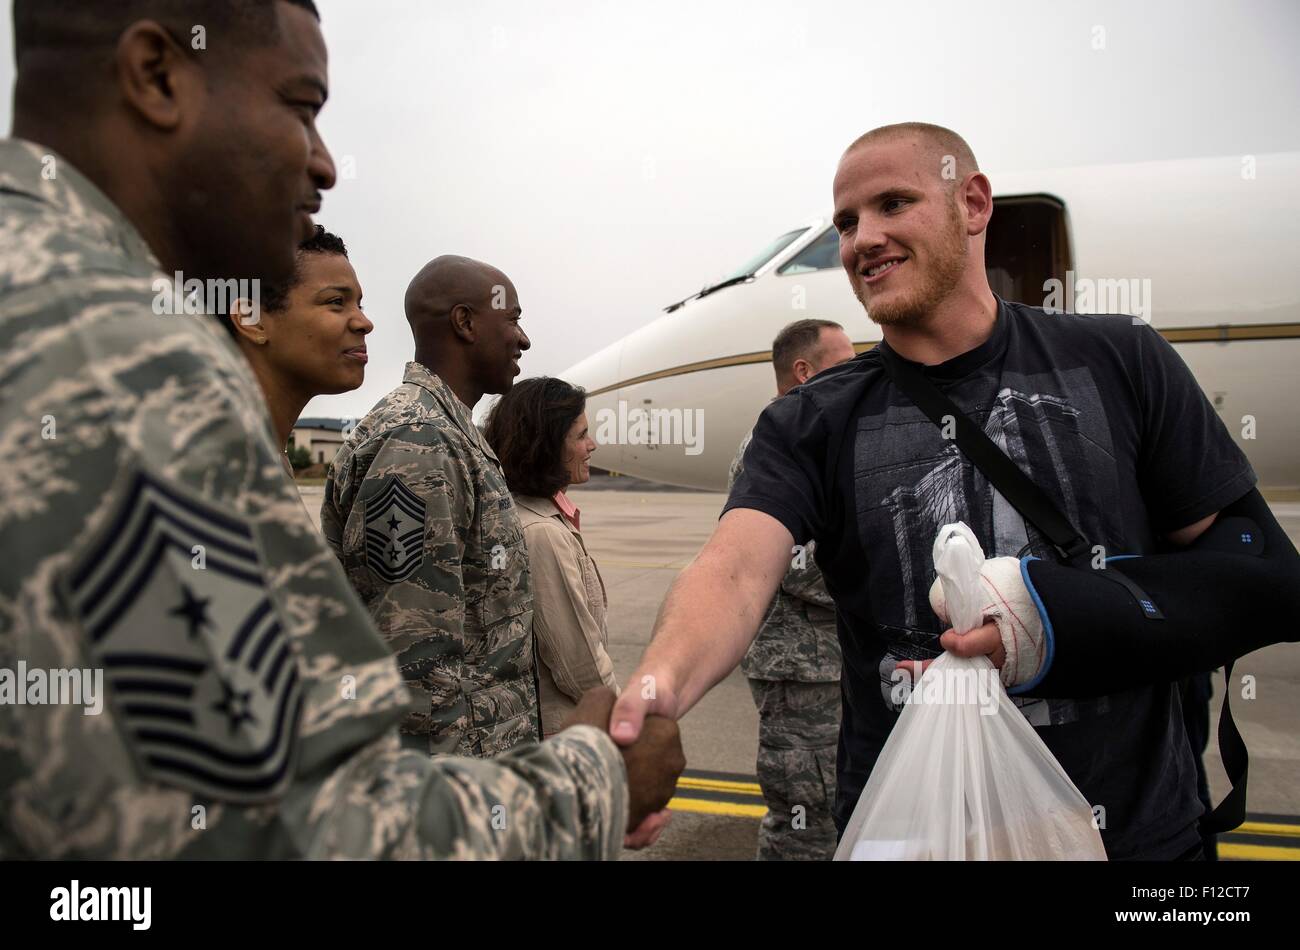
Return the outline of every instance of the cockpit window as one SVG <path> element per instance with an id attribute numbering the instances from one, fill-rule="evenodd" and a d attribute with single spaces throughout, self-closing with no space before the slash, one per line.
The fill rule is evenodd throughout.
<path id="1" fill-rule="evenodd" d="M 798 238 L 807 232 L 808 228 L 802 228 L 783 234 L 768 244 L 760 254 L 756 255 L 741 267 L 728 274 L 723 280 L 731 280 L 739 277 L 751 275 L 766 263 L 786 248 Z"/>
<path id="2" fill-rule="evenodd" d="M 839 267 L 839 235 L 835 228 L 830 227 L 808 246 L 798 253 L 795 257 L 779 268 L 778 274 L 797 274 Z"/>

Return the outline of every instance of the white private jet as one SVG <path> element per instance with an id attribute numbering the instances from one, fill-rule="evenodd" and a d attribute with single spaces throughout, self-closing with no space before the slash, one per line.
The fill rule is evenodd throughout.
<path id="1" fill-rule="evenodd" d="M 1175 346 L 1257 471 L 1263 489 L 1300 488 L 1300 268 L 1290 256 L 1300 250 L 1300 152 L 1061 169 L 992 177 L 996 206 L 985 247 L 990 286 L 1006 299 L 1082 312 L 1122 312 L 1146 319 Z M 721 490 L 739 443 L 775 392 L 770 346 L 778 330 L 793 320 L 814 316 L 843 324 L 860 353 L 880 340 L 880 329 L 867 319 L 839 264 L 837 235 L 827 215 L 788 231 L 726 279 L 668 308 L 661 317 L 573 366 L 561 377 L 589 391 L 588 418 L 601 449 L 594 462 L 603 468 L 678 486 Z"/>

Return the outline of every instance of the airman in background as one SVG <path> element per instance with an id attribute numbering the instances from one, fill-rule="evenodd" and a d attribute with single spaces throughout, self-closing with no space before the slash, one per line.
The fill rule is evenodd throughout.
<path id="1" fill-rule="evenodd" d="M 759 712 L 760 727 L 756 774 L 769 810 L 760 823 L 758 860 L 831 860 L 838 840 L 831 813 L 835 798 L 836 760 L 840 718 L 840 651 L 834 605 L 814 559 L 815 541 L 792 553 L 791 564 L 740 667 L 747 678 Z M 801 320 L 784 327 L 773 343 L 773 361 L 779 397 L 827 367 L 852 359 L 855 349 L 841 326 L 826 320 Z M 751 439 L 747 434 L 729 471 L 729 489 L 743 468 L 743 457 Z"/>
<path id="2" fill-rule="evenodd" d="M 415 340 L 415 360 L 407 364 L 403 382 L 359 422 L 330 465 L 322 514 L 322 529 L 395 656 L 418 705 L 401 727 L 407 745 L 427 752 L 490 756 L 541 738 L 532 629 L 533 601 L 522 528 L 497 457 L 472 419 L 472 409 L 484 394 L 505 392 L 519 371 L 518 359 L 531 343 L 519 325 L 521 310 L 514 286 L 500 270 L 466 258 L 445 255 L 431 262 L 413 279 L 406 296 L 406 310 Z"/>

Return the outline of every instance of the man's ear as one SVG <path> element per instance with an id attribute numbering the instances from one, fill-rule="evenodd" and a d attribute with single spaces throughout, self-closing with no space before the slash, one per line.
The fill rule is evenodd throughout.
<path id="1" fill-rule="evenodd" d="M 234 330 L 235 338 L 257 346 L 265 345 L 269 339 L 260 307 L 252 301 L 241 298 L 232 302 L 227 318 Z"/>
<path id="2" fill-rule="evenodd" d="M 456 304 L 450 311 L 449 319 L 451 327 L 456 336 L 468 343 L 474 343 L 477 337 L 473 322 L 473 310 L 465 304 Z"/>
<path id="3" fill-rule="evenodd" d="M 201 68 L 162 26 L 151 20 L 142 20 L 131 25 L 119 37 L 115 52 L 115 63 L 118 86 L 125 102 L 142 120 L 161 130 L 174 131 L 194 109 L 205 94 Z M 200 55 L 214 55 L 205 51 Z"/>
<path id="4" fill-rule="evenodd" d="M 811 363 L 807 360 L 803 358 L 797 358 L 794 362 L 792 368 L 792 375 L 795 381 L 796 385 L 802 385 L 815 374 Z"/>
<path id="5" fill-rule="evenodd" d="M 967 219 L 967 233 L 972 236 L 980 234 L 986 230 L 993 212 L 993 200 L 991 184 L 983 173 L 974 172 L 964 181 L 959 190 L 958 199 L 965 208 Z"/>

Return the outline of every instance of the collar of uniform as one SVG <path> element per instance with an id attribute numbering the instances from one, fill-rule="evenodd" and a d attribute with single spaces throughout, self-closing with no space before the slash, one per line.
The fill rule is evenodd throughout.
<path id="1" fill-rule="evenodd" d="M 553 499 L 514 493 L 513 497 L 517 505 L 530 511 L 540 516 L 547 517 L 558 516 L 563 517 Z"/>
<path id="2" fill-rule="evenodd" d="M 420 363 L 413 361 L 406 364 L 403 382 L 419 386 L 433 395 L 448 416 L 466 436 L 474 444 L 487 456 L 499 464 L 499 460 L 487 442 L 478 426 L 474 424 L 471 411 L 439 376 Z"/>
<path id="3" fill-rule="evenodd" d="M 517 506 L 541 517 L 556 519 L 573 534 L 581 536 L 578 528 L 569 520 L 558 506 L 553 498 L 548 498 L 512 493 L 513 498 Z"/>
<path id="4" fill-rule="evenodd" d="M 553 500 L 556 506 L 568 521 L 576 528 L 580 530 L 580 510 L 567 495 L 562 489 L 553 496 Z"/>
<path id="5" fill-rule="evenodd" d="M 21 194 L 53 207 L 117 247 L 130 259 L 146 261 L 154 271 L 160 269 L 157 259 L 135 227 L 107 195 L 75 168 L 71 162 L 46 147 L 21 139 L 0 139 L 0 190 Z"/>

